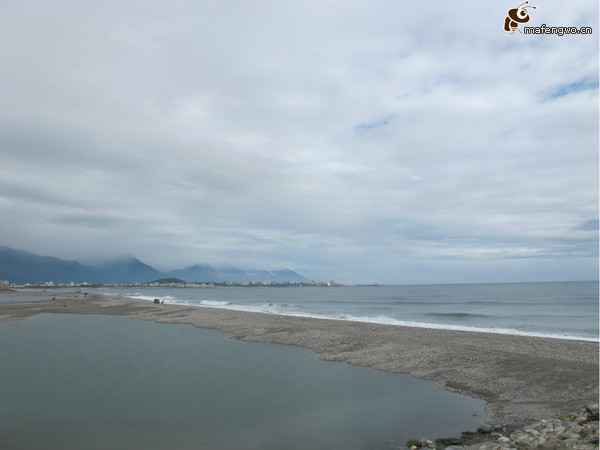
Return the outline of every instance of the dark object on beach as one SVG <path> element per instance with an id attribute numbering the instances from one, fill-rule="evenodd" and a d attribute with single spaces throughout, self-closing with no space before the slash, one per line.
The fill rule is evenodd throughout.
<path id="1" fill-rule="evenodd" d="M 424 438 L 419 440 L 413 439 L 407 441 L 405 445 L 409 448 L 409 449 L 414 447 L 414 448 L 418 449 L 423 448 L 434 448 L 434 446 L 433 442 Z"/>
<path id="2" fill-rule="evenodd" d="M 154 304 L 160 304 L 160 300 L 157 298 L 154 299 Z"/>
<path id="3" fill-rule="evenodd" d="M 597 405 L 590 405 L 585 408 L 585 412 L 587 413 L 587 422 L 596 421 L 598 421 L 600 417 L 599 410 L 599 406 Z"/>

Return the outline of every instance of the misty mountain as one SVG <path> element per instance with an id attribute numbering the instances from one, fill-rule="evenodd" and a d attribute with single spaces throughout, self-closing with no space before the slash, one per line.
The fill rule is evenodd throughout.
<path id="1" fill-rule="evenodd" d="M 308 279 L 302 275 L 289 269 L 284 269 L 280 270 L 274 270 L 269 272 L 277 277 L 277 279 L 294 282 L 308 282 Z"/>
<path id="2" fill-rule="evenodd" d="M 134 257 L 129 257 L 116 260 L 103 264 L 100 269 L 101 281 L 94 281 L 102 283 L 117 283 L 146 282 L 165 277 L 164 274 Z"/>
<path id="3" fill-rule="evenodd" d="M 33 253 L 21 250 L 17 250 L 4 246 L 0 246 L 0 279 L 20 284 L 52 281 L 56 283 L 68 283 L 72 281 L 76 283 L 86 282 L 91 283 L 125 283 L 150 281 L 162 277 L 162 273 L 133 257 L 124 258 L 106 263 L 99 267 L 87 266 L 75 261 L 66 261 L 52 256 L 40 256 Z"/>
<path id="4" fill-rule="evenodd" d="M 255 281 L 260 282 L 271 281 L 284 282 L 288 281 L 293 282 L 305 282 L 309 280 L 301 275 L 288 269 L 271 271 L 254 269 L 246 270 L 229 266 L 216 269 L 209 265 L 204 265 L 196 264 L 187 268 L 168 272 L 168 276 L 176 278 L 183 279 L 190 282 L 198 282 L 219 281 L 224 282 Z"/>
<path id="5" fill-rule="evenodd" d="M 86 281 L 95 276 L 93 268 L 87 267 L 75 261 L 66 261 L 58 258 L 47 256 L 39 256 L 28 251 L 14 249 L 0 245 L 0 279 L 20 284 L 25 283 L 34 283 L 50 280 L 61 283 L 67 283 L 71 281 L 80 282 Z"/>
<path id="6" fill-rule="evenodd" d="M 269 271 L 265 270 L 245 270 L 233 267 L 223 267 L 218 269 L 206 264 L 198 264 L 185 268 L 163 273 L 132 256 L 107 262 L 98 267 L 84 265 L 76 261 L 68 261 L 49 256 L 40 256 L 27 251 L 14 249 L 0 245 L 0 279 L 19 284 L 52 281 L 56 283 L 82 282 L 107 284 L 112 283 L 124 284 L 137 282 L 144 283 L 163 278 L 172 277 L 191 282 L 210 282 L 223 281 L 227 282 L 250 281 L 268 281 L 289 282 L 308 281 L 305 277 L 289 269 Z"/>
<path id="7" fill-rule="evenodd" d="M 192 282 L 193 281 L 223 281 L 218 278 L 216 269 L 209 265 L 204 264 L 196 264 L 189 267 L 182 269 L 174 270 L 167 273 L 168 276 L 171 277 Z"/>

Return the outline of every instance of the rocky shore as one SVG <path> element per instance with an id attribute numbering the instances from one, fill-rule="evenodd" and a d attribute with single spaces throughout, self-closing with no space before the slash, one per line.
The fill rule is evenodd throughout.
<path id="1" fill-rule="evenodd" d="M 544 419 L 526 426 L 511 430 L 501 426 L 481 426 L 476 433 L 466 432 L 462 434 L 461 438 L 448 438 L 436 439 L 435 443 L 429 439 L 409 440 L 405 445 L 411 450 L 425 448 L 453 450 L 492 450 L 508 448 L 524 450 L 535 449 L 599 449 L 599 408 L 597 404 L 587 406 L 569 414 L 550 419 Z"/>

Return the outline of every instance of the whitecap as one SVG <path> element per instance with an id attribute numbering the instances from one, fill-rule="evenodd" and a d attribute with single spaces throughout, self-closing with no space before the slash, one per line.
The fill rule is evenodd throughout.
<path id="1" fill-rule="evenodd" d="M 217 307 L 230 305 L 230 302 L 224 301 L 203 300 L 202 300 L 200 303 L 200 305 L 205 306 Z"/>

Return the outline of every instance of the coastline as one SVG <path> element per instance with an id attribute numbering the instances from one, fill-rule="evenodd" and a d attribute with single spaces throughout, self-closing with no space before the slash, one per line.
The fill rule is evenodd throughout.
<path id="1" fill-rule="evenodd" d="M 443 389 L 486 400 L 486 423 L 514 427 L 545 418 L 563 415 L 598 400 L 598 343 L 522 336 L 422 328 L 277 315 L 212 308 L 166 304 L 156 305 L 148 301 L 122 297 L 91 294 L 86 297 L 73 293 L 53 293 L 44 293 L 39 296 L 54 296 L 55 300 L 0 302 L 0 322 L 19 320 L 40 313 L 97 314 L 120 315 L 162 323 L 186 323 L 201 328 L 216 329 L 232 333 L 236 339 L 260 342 L 269 342 L 306 347 L 318 353 L 321 359 L 370 367 L 387 372 L 406 373 L 420 378 L 436 380 Z"/>

